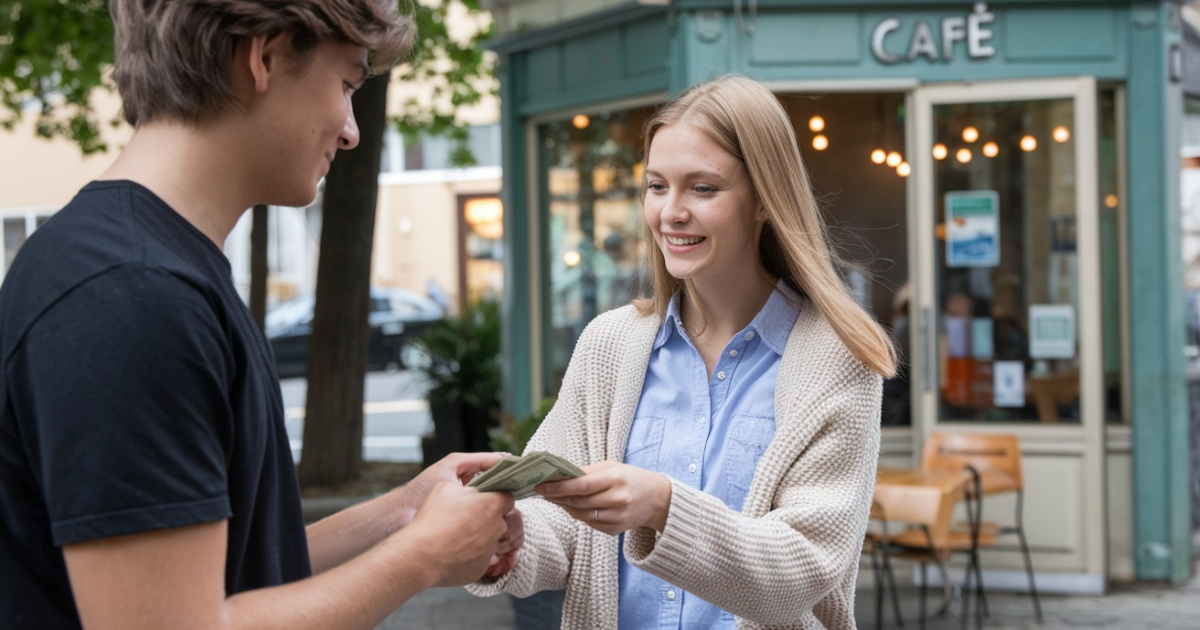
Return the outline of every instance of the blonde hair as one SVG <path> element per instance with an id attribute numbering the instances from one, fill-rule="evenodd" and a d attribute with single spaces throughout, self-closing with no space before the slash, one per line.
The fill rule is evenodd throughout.
<path id="1" fill-rule="evenodd" d="M 123 100 L 123 118 L 133 126 L 160 118 L 193 123 L 203 114 L 219 110 L 235 98 L 228 74 L 237 42 L 243 37 L 291 33 L 291 45 L 297 56 L 297 71 L 302 70 L 321 41 L 330 41 L 360 45 L 372 52 L 371 73 L 384 72 L 409 53 L 417 30 L 412 19 L 399 13 L 397 0 L 111 0 L 110 8 L 115 38 L 114 81 Z"/>
<path id="2" fill-rule="evenodd" d="M 656 133 L 669 125 L 685 123 L 703 131 L 745 165 L 756 196 L 763 205 L 767 217 L 759 241 L 760 266 L 766 272 L 785 281 L 794 291 L 808 298 L 828 322 L 851 353 L 868 368 L 888 378 L 896 374 L 896 351 L 887 333 L 855 301 L 837 273 L 838 257 L 829 244 L 826 228 L 817 205 L 790 120 L 775 95 L 759 83 L 738 75 L 727 75 L 686 89 L 677 99 L 659 109 L 646 123 L 644 134 L 644 154 L 647 158 Z M 646 246 L 653 296 L 634 303 L 640 313 L 664 316 L 674 291 L 689 293 L 689 284 L 670 275 L 658 245 Z"/>

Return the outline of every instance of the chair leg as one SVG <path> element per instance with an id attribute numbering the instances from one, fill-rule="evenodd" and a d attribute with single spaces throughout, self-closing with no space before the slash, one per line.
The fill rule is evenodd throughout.
<path id="1" fill-rule="evenodd" d="M 981 564 L 979 559 L 978 550 L 972 552 L 972 561 L 974 565 L 974 570 L 976 577 L 976 591 L 978 599 L 977 608 L 981 617 L 990 615 L 988 608 L 986 596 L 983 585 L 981 570 Z"/>
<path id="2" fill-rule="evenodd" d="M 879 558 L 880 552 L 877 548 L 871 551 L 871 560 L 875 584 L 875 596 L 876 626 L 877 630 L 882 630 L 883 626 L 883 603 L 885 586 Z"/>
<path id="3" fill-rule="evenodd" d="M 968 630 L 969 606 L 969 602 L 971 590 L 972 566 L 973 560 L 970 560 L 964 575 L 964 580 L 961 591 L 962 597 L 960 619 L 962 630 Z"/>
<path id="4" fill-rule="evenodd" d="M 903 618 L 902 618 L 898 593 L 895 576 L 889 559 L 885 552 L 883 556 L 883 566 L 890 588 L 894 615 L 898 628 L 904 628 Z"/>
<path id="5" fill-rule="evenodd" d="M 923 630 L 926 628 L 926 601 L 927 579 L 927 564 L 923 561 L 920 565 L 921 581 L 919 600 L 919 627 Z"/>
<path id="6" fill-rule="evenodd" d="M 1034 606 L 1036 619 L 1040 624 L 1043 620 L 1043 616 L 1035 583 L 1030 554 L 1023 526 L 1019 525 L 1016 529 L 1024 558 L 1030 593 Z"/>

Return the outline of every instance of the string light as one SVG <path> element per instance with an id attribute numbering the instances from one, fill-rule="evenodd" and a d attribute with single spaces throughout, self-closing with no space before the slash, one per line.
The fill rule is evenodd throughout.
<path id="1" fill-rule="evenodd" d="M 1037 147 L 1038 144 L 1036 139 L 1031 135 L 1026 135 L 1020 139 L 1020 145 L 1021 149 L 1027 152 L 1034 151 Z"/>
<path id="2" fill-rule="evenodd" d="M 933 146 L 932 150 L 932 154 L 935 159 L 940 161 L 946 158 L 948 154 L 948 149 L 944 144 L 938 143 Z"/>
<path id="3" fill-rule="evenodd" d="M 881 149 L 875 149 L 871 154 L 871 161 L 876 164 L 883 164 L 887 158 L 887 154 Z"/>
<path id="4" fill-rule="evenodd" d="M 970 150 L 966 148 L 963 148 L 958 150 L 956 154 L 956 158 L 959 162 L 964 163 L 970 162 L 972 158 L 972 154 Z"/>
<path id="5" fill-rule="evenodd" d="M 579 114 L 573 117 L 572 122 L 573 126 L 579 129 L 584 129 L 588 127 L 590 123 L 590 120 L 588 116 L 583 114 Z"/>
<path id="6" fill-rule="evenodd" d="M 1113 194 L 1107 194 L 1104 202 L 1106 207 L 1111 208 L 1115 208 L 1118 206 L 1119 202 L 1117 195 Z"/>
<path id="7" fill-rule="evenodd" d="M 1070 137 L 1070 131 L 1064 126 L 1058 126 L 1052 131 L 1052 135 L 1055 141 L 1061 143 L 1066 142 Z"/>
<path id="8" fill-rule="evenodd" d="M 897 152 L 894 151 L 887 154 L 886 162 L 889 167 L 895 167 L 899 165 L 903 160 L 901 155 Z"/>
<path id="9" fill-rule="evenodd" d="M 896 168 L 897 174 L 902 177 L 906 177 L 910 175 L 911 171 L 911 165 L 907 162 L 901 162 Z"/>
<path id="10" fill-rule="evenodd" d="M 581 256 L 579 252 L 574 250 L 569 250 L 563 254 L 563 262 L 569 267 L 573 267 L 577 265 L 581 262 Z"/>
<path id="11" fill-rule="evenodd" d="M 816 150 L 821 151 L 827 148 L 829 144 L 827 137 L 821 134 L 819 134 L 814 137 L 812 141 L 812 145 Z"/>
<path id="12" fill-rule="evenodd" d="M 972 143 L 979 139 L 979 132 L 975 127 L 969 126 L 963 129 L 962 135 L 964 142 Z"/>
<path id="13" fill-rule="evenodd" d="M 995 157 L 998 153 L 999 149 L 997 144 L 994 142 L 989 142 L 983 145 L 982 151 L 984 155 L 990 158 Z"/>
<path id="14" fill-rule="evenodd" d="M 816 132 L 820 132 L 824 130 L 825 126 L 825 121 L 822 116 L 817 115 L 810 118 L 809 123 L 809 127 L 811 131 Z"/>

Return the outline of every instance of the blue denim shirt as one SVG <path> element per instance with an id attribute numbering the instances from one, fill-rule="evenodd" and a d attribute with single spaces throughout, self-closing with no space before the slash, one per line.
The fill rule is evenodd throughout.
<path id="1" fill-rule="evenodd" d="M 758 461 L 775 432 L 774 394 L 776 377 L 786 342 L 799 313 L 796 296 L 781 282 L 752 322 L 727 343 L 709 379 L 703 360 L 681 323 L 678 293 L 672 298 L 663 324 L 653 346 L 642 393 L 631 429 L 624 462 L 661 473 L 720 498 L 731 510 L 741 510 Z M 619 567 L 619 628 L 628 629 L 735 628 L 735 616 L 650 574 L 630 565 L 622 554 Z"/>

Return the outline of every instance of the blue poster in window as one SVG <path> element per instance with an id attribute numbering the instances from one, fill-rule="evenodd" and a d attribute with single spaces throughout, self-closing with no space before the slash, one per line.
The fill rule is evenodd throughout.
<path id="1" fill-rule="evenodd" d="M 957 191 L 945 193 L 946 259 L 948 267 L 993 267 L 999 264 L 999 252 L 998 193 L 994 191 Z"/>

